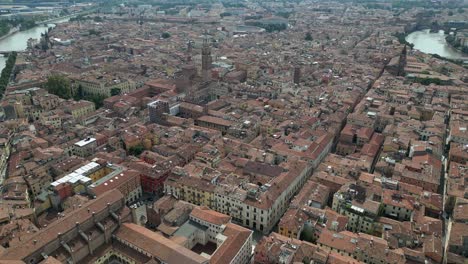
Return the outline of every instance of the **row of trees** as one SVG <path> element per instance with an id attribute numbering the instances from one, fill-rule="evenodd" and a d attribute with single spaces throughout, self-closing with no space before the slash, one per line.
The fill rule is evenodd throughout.
<path id="1" fill-rule="evenodd" d="M 444 60 L 458 65 L 462 65 L 463 63 L 463 61 L 461 60 L 451 59 L 444 57 L 441 56 L 437 54 L 432 54 L 432 57 L 442 60 Z"/>
<path id="2" fill-rule="evenodd" d="M 10 77 L 14 68 L 14 66 L 16 61 L 17 53 L 12 51 L 9 55 L 8 59 L 4 68 L 1 73 L 0 80 L 0 97 L 3 97 L 3 95 L 7 87 L 10 80 Z"/>
<path id="3" fill-rule="evenodd" d="M 95 16 L 93 17 L 85 15 L 78 15 L 78 16 L 70 18 L 69 22 L 70 21 L 73 22 L 75 21 L 79 21 L 92 20 L 95 22 L 103 22 L 106 17 Z"/>
<path id="4" fill-rule="evenodd" d="M 246 22 L 245 24 L 247 25 L 261 27 L 265 29 L 266 31 L 270 33 L 276 31 L 281 31 L 287 29 L 287 24 L 285 23 L 263 23 L 259 21 L 254 21 L 252 22 Z"/>
<path id="5" fill-rule="evenodd" d="M 0 37 L 5 35 L 8 34 L 11 28 L 10 24 L 5 20 L 1 20 L 0 23 Z"/>
<path id="6" fill-rule="evenodd" d="M 220 17 L 223 18 L 228 16 L 232 16 L 232 13 L 228 12 L 224 12 L 220 14 Z"/>
<path id="7" fill-rule="evenodd" d="M 398 40 L 400 44 L 404 44 L 412 48 L 414 47 L 414 44 L 410 43 L 407 41 L 406 40 L 406 34 L 402 32 L 398 32 L 393 35 L 398 39 Z"/>
<path id="8" fill-rule="evenodd" d="M 441 85 L 442 83 L 442 81 L 438 78 L 415 78 L 414 77 L 413 82 L 419 83 L 423 85 L 431 85 L 429 84 L 433 83 L 437 85 Z"/>

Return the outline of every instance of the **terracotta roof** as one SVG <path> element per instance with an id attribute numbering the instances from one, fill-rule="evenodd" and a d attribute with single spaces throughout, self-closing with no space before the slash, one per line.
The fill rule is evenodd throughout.
<path id="1" fill-rule="evenodd" d="M 96 214 L 106 209 L 108 203 L 113 204 L 123 199 L 123 195 L 117 190 L 112 190 L 91 201 L 60 220 L 57 221 L 47 227 L 34 235 L 27 241 L 19 246 L 8 248 L 0 258 L 2 260 L 13 260 L 24 259 L 34 252 L 39 250 L 57 238 L 57 234 L 60 233 L 64 234 L 76 226 L 77 222 L 82 223 L 92 217 L 91 213 L 88 213 L 88 207 L 90 212 L 96 212 Z"/>
<path id="2" fill-rule="evenodd" d="M 213 224 L 220 225 L 226 224 L 230 221 L 231 217 L 227 215 L 220 213 L 217 212 L 206 207 L 197 207 L 192 210 L 191 214 L 191 217 L 197 218 Z"/>
<path id="3" fill-rule="evenodd" d="M 92 188 L 96 196 L 97 195 L 98 196 L 103 194 L 110 190 L 116 189 L 125 184 L 127 184 L 133 181 L 140 183 L 139 174 L 137 171 L 131 170 L 126 170 L 119 174 L 117 174 L 98 185 Z M 134 190 L 128 190 L 130 192 Z"/>
<path id="4" fill-rule="evenodd" d="M 234 123 L 231 121 L 216 117 L 204 115 L 196 120 L 208 123 L 216 124 L 228 127 L 233 125 Z"/>
<path id="5" fill-rule="evenodd" d="M 141 226 L 131 223 L 124 223 L 116 234 L 117 238 L 126 242 L 152 255 L 156 258 L 166 263 L 178 263 L 191 264 L 208 263 L 209 260 L 182 246 L 177 244 L 161 235 Z"/>
<path id="6" fill-rule="evenodd" d="M 237 225 L 230 223 L 228 223 L 223 233 L 227 238 L 216 251 L 212 256 L 209 263 L 227 263 L 231 262 L 243 246 L 252 235 L 253 231 Z M 251 251 L 250 247 L 248 250 Z"/>
<path id="7" fill-rule="evenodd" d="M 334 264 L 360 264 L 365 263 L 354 259 L 353 257 L 340 255 L 339 253 L 335 252 L 331 251 L 333 252 L 330 252 L 329 257 L 327 261 L 327 263 Z"/>
<path id="8" fill-rule="evenodd" d="M 358 235 L 345 231 L 338 233 L 325 229 L 321 234 L 317 242 L 317 243 L 322 244 L 329 247 L 346 252 L 346 253 L 353 254 L 357 246 L 356 246 Z"/>

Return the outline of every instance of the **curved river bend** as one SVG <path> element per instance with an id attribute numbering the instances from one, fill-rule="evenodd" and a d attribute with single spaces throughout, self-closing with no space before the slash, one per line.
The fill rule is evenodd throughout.
<path id="1" fill-rule="evenodd" d="M 445 39 L 446 36 L 442 30 L 436 33 L 431 33 L 429 29 L 417 31 L 410 34 L 406 37 L 406 41 L 410 43 L 414 44 L 414 48 L 428 54 L 436 54 L 446 58 L 453 59 L 468 59 L 468 55 L 464 54 L 460 51 L 454 48 L 447 43 Z"/>
<path id="2" fill-rule="evenodd" d="M 49 27 L 55 27 L 55 24 L 48 24 L 47 26 L 43 25 L 32 28 L 28 30 L 22 31 L 17 32 L 11 35 L 0 40 L 0 51 L 24 51 L 27 47 L 27 41 L 31 38 L 40 40 L 41 34 L 47 31 Z M 8 57 L 0 56 L 0 72 L 4 68 L 7 58 Z M 65 19 L 59 19 L 53 23 L 63 23 L 69 21 L 69 17 Z"/>

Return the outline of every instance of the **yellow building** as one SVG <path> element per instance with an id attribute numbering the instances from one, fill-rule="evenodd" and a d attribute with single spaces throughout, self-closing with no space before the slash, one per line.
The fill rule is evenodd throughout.
<path id="1" fill-rule="evenodd" d="M 182 180 L 177 182 L 167 181 L 165 183 L 165 192 L 173 195 L 179 199 L 201 206 L 206 206 L 210 208 L 213 206 L 212 201 L 214 201 L 214 189 L 212 185 L 203 184 L 203 180 L 196 180 L 199 184 L 195 187 L 192 182 L 194 180 L 191 178 L 185 178 Z M 189 183 L 185 183 L 186 180 Z"/>
<path id="2" fill-rule="evenodd" d="M 286 237 L 297 239 L 298 234 L 295 232 L 291 232 L 288 228 L 284 227 L 279 227 L 279 231 L 278 233 Z"/>
<path id="3" fill-rule="evenodd" d="M 83 100 L 80 101 L 75 103 L 71 105 L 66 107 L 66 112 L 70 113 L 75 119 L 88 115 L 94 112 L 95 110 L 95 104 L 91 102 Z"/>
<path id="4" fill-rule="evenodd" d="M 183 186 L 185 194 L 185 200 L 193 204 L 199 205 L 200 206 L 204 206 L 211 207 L 211 202 L 213 198 L 214 193 L 204 190 L 193 188 L 189 186 Z"/>
<path id="5" fill-rule="evenodd" d="M 95 182 L 107 175 L 113 171 L 111 168 L 106 166 L 107 167 L 102 167 L 88 175 L 86 176 L 90 178 L 91 178 L 93 182 Z"/>

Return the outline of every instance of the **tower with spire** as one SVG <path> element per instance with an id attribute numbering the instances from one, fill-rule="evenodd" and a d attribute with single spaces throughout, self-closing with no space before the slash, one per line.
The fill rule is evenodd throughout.
<path id="1" fill-rule="evenodd" d="M 404 47 L 399 57 L 398 66 L 398 71 L 397 75 L 400 76 L 404 76 L 405 74 L 404 69 L 406 65 L 407 55 L 407 47 L 405 44 Z"/>

